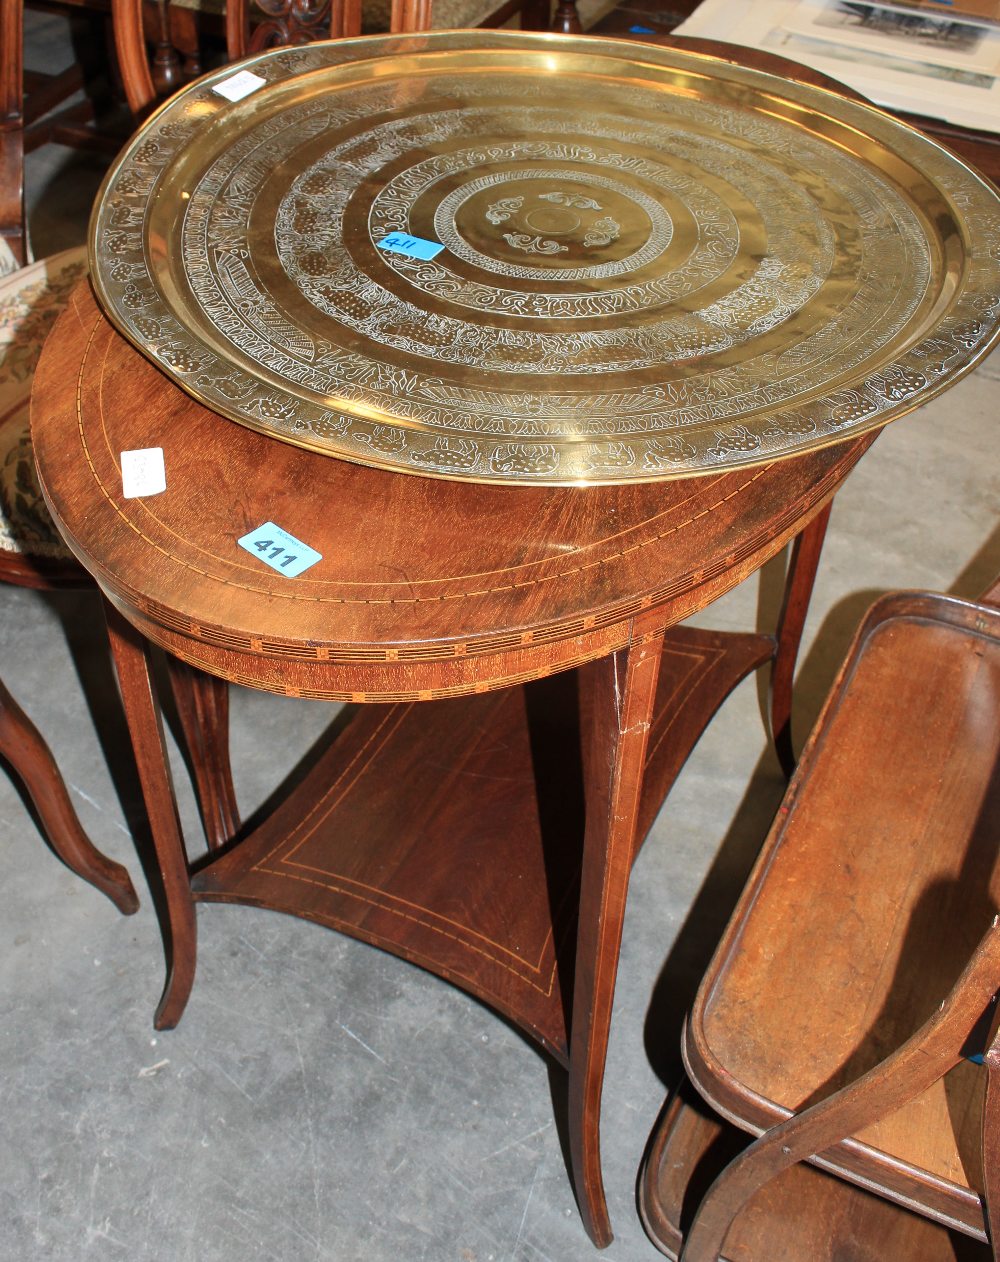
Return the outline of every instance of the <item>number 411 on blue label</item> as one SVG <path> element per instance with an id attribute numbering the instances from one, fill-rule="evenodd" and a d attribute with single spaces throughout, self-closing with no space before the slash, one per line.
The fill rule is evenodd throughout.
<path id="1" fill-rule="evenodd" d="M 267 522 L 236 541 L 240 546 L 286 577 L 294 578 L 322 559 L 322 555 L 273 523 Z"/>
<path id="2" fill-rule="evenodd" d="M 444 248 L 443 244 L 417 237 L 401 232 L 392 232 L 377 242 L 378 248 L 423 260 L 430 260 L 436 257 Z"/>

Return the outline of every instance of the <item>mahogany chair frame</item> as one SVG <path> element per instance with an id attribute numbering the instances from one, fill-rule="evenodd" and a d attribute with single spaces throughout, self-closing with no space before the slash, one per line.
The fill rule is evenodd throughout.
<path id="1" fill-rule="evenodd" d="M 125 136 L 99 130 L 94 125 L 94 109 L 90 100 L 72 104 L 63 104 L 85 86 L 84 70 L 77 61 L 56 74 L 25 71 L 23 52 L 24 0 L 0 0 L 0 239 L 5 241 L 19 267 L 30 261 L 24 204 L 24 156 L 44 144 L 55 143 L 106 154 L 109 159 L 117 152 Z M 90 17 L 108 24 L 111 10 L 108 0 L 77 3 L 67 0 L 66 7 L 87 12 Z"/>
<path id="2" fill-rule="evenodd" d="M 265 16 L 251 28 L 249 0 L 227 0 L 224 23 L 227 60 L 233 61 L 274 47 L 307 43 L 318 39 L 356 37 L 362 32 L 362 0 L 327 0 L 314 4 L 302 4 L 287 0 L 264 0 L 259 5 Z M 168 15 L 162 13 L 156 30 L 151 31 L 146 0 L 111 0 L 117 58 L 126 97 L 134 116 L 141 119 L 155 103 L 190 79 L 190 70 L 181 65 Z M 390 33 L 420 32 L 432 29 L 432 0 L 391 0 Z M 480 24 L 485 27 L 499 26 L 520 10 L 523 22 L 529 29 L 547 29 L 549 8 L 545 0 L 508 0 Z M 146 51 L 147 41 L 156 46 L 151 59 Z"/>
<path id="3" fill-rule="evenodd" d="M 0 755 L 7 761 L 24 784 L 49 843 L 59 858 L 74 872 L 107 896 L 123 914 L 131 914 L 138 910 L 139 901 L 128 872 L 123 866 L 110 860 L 96 848 L 83 831 L 51 752 L 38 731 L 4 685 L 0 681 Z"/>

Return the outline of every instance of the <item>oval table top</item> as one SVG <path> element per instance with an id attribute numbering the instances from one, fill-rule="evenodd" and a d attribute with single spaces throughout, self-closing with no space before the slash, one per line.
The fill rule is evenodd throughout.
<path id="1" fill-rule="evenodd" d="M 84 281 L 75 291 L 42 354 L 32 397 L 33 443 L 46 500 L 72 549 L 117 606 L 154 641 L 214 674 L 266 690 L 331 699 L 423 698 L 484 691 L 599 657 L 692 614 L 763 564 L 819 510 L 876 435 L 768 465 L 655 485 L 558 488 L 493 486 L 425 479 L 354 465 L 291 446 L 219 417 L 182 392 L 111 328 Z M 275 523 L 323 558 L 298 577 L 288 578 L 236 543 L 264 523 Z M 142 498 L 123 498 L 121 452 L 156 447 L 165 453 L 166 491 Z"/>

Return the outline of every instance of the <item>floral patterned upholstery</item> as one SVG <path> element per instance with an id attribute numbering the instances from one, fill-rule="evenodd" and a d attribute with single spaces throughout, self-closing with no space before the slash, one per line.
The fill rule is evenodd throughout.
<path id="1" fill-rule="evenodd" d="M 80 246 L 23 268 L 0 279 L 0 550 L 45 558 L 70 560 L 71 555 L 53 525 L 43 501 L 36 474 L 29 431 L 29 400 L 32 380 L 45 337 L 65 305 L 69 292 L 87 270 L 86 248 Z"/>
<path id="2" fill-rule="evenodd" d="M 0 238 L 0 278 L 4 277 L 15 270 L 18 266 L 17 261 L 14 255 L 6 241 Z"/>

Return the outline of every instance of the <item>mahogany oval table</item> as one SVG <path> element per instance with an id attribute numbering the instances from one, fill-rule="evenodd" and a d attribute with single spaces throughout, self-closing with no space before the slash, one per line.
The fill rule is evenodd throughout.
<path id="1" fill-rule="evenodd" d="M 85 282 L 74 293 L 43 354 L 33 396 L 33 440 L 45 495 L 58 526 L 107 597 L 113 650 L 166 893 L 170 966 L 156 1025 L 167 1028 L 178 1021 L 194 980 L 197 901 L 242 902 L 292 912 L 389 950 L 460 985 L 516 1022 L 568 1070 L 572 1169 L 586 1227 L 598 1245 L 612 1239 L 601 1177 L 598 1129 L 602 1083 L 625 901 L 632 860 L 668 789 L 711 715 L 740 678 L 774 659 L 773 727 L 787 735 L 791 672 L 831 498 L 875 434 L 778 463 L 667 483 L 601 488 L 520 488 L 431 480 L 357 466 L 298 448 L 218 418 L 175 386 L 111 329 Z M 301 785 L 256 829 L 189 865 L 172 794 L 148 653 L 149 642 L 223 680 L 286 695 L 365 703 Z M 794 553 L 778 635 L 719 633 L 674 627 L 749 575 L 803 530 Z M 276 523 L 323 556 L 295 580 L 269 568 L 236 541 L 263 523 Z M 123 499 L 120 452 L 162 447 L 168 489 L 150 498 Z"/>

